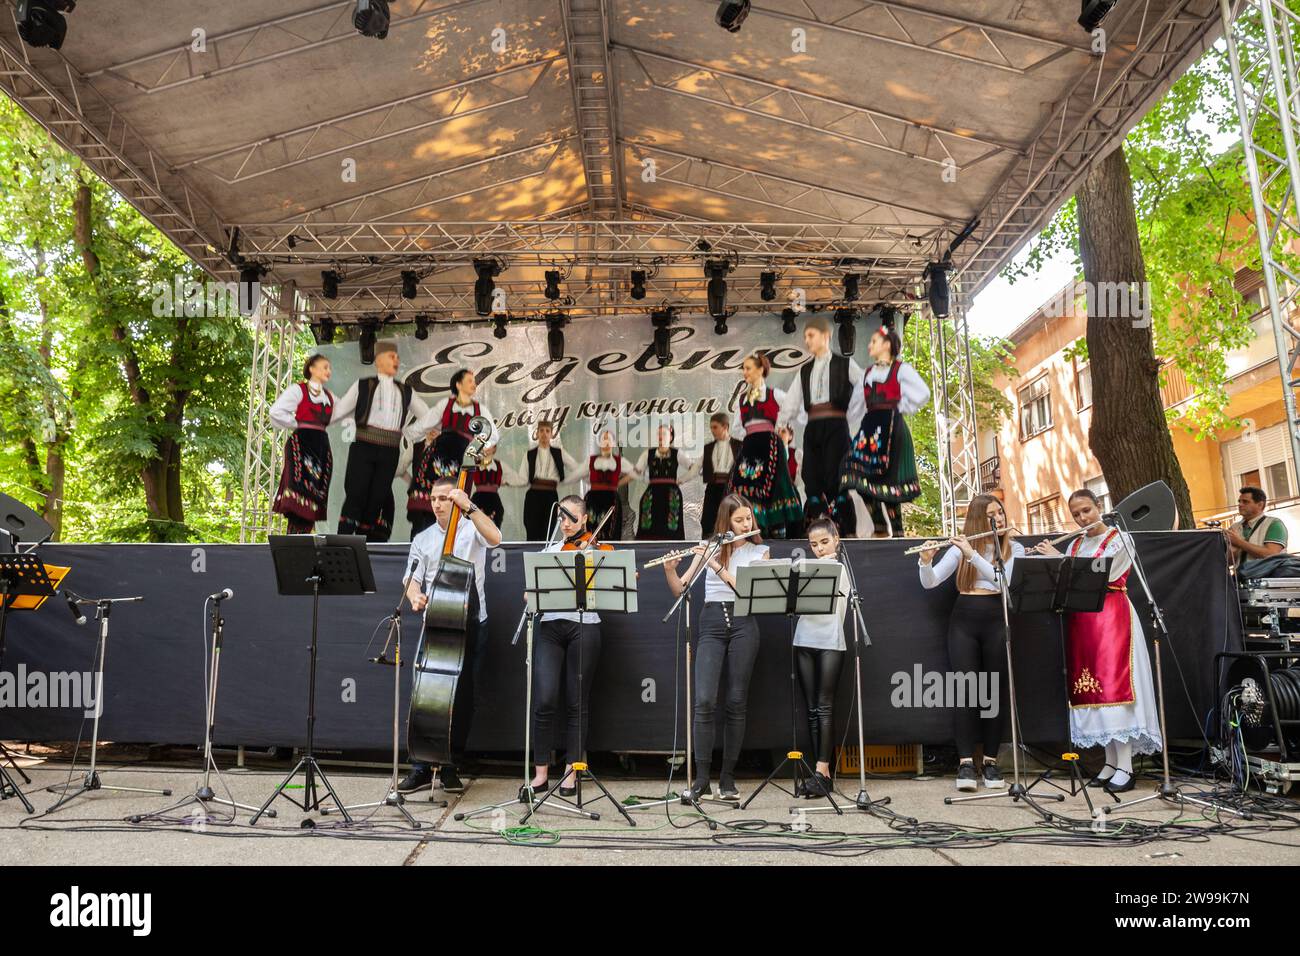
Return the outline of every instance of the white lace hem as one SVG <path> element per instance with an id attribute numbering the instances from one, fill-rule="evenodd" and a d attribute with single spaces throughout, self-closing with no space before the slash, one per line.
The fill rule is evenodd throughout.
<path id="1" fill-rule="evenodd" d="M 1072 735 L 1072 744 L 1082 748 L 1097 746 L 1103 746 L 1114 741 L 1131 743 L 1135 754 L 1142 755 L 1158 753 L 1162 750 L 1162 744 L 1158 733 L 1143 727 L 1134 727 L 1121 729 L 1105 729 L 1096 733 Z"/>

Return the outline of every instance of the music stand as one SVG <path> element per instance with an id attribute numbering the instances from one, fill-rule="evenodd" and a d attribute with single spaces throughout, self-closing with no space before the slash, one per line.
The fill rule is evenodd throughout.
<path id="1" fill-rule="evenodd" d="M 579 550 L 525 554 L 526 575 L 530 558 L 537 587 L 526 596 L 532 611 L 579 611 L 579 689 L 577 702 L 580 740 L 582 715 L 581 651 L 585 612 L 637 613 L 637 597 L 635 554 L 632 550 L 608 551 Z M 582 791 L 583 778 L 590 780 L 602 792 L 592 803 L 607 798 L 630 826 L 636 826 L 635 821 L 590 769 L 582 754 L 570 755 L 575 785 L 574 805 L 558 795 L 564 778 L 540 800 L 530 804 L 520 821 L 521 826 L 555 797 L 561 806 L 567 805 L 596 820 L 600 815 L 585 809 Z M 531 787 L 526 791 L 532 797 Z"/>
<path id="2" fill-rule="evenodd" d="M 318 651 L 319 600 L 321 596 L 358 596 L 376 591 L 364 535 L 309 535 L 269 535 L 268 540 L 276 572 L 278 593 L 284 596 L 313 596 L 312 609 L 306 749 L 299 761 L 249 821 L 252 826 L 266 812 L 276 797 L 281 796 L 307 813 L 320 809 L 322 798 L 317 791 L 317 778 L 325 788 L 346 822 L 352 824 L 353 820 L 314 755 L 315 693 Z M 300 770 L 304 773 L 303 798 L 301 803 L 287 793 L 286 788 Z M 312 828 L 315 824 L 309 817 L 299 825 L 303 828 Z"/>
<path id="3" fill-rule="evenodd" d="M 23 596 L 38 597 L 43 600 L 55 594 L 55 590 L 41 560 L 31 553 L 19 554 L 0 554 L 0 665 L 2 665 L 5 651 L 7 617 L 10 609 L 22 610 L 14 606 L 17 598 Z M 12 778 L 7 768 L 0 762 L 0 801 L 16 795 L 29 814 L 35 810 Z M 0 755 L 28 785 L 32 779 L 15 763 L 12 752 L 0 744 Z"/>
<path id="4" fill-rule="evenodd" d="M 840 595 L 839 582 L 844 566 L 832 559 L 778 559 L 753 562 L 739 568 L 736 574 L 736 616 L 785 615 L 790 631 L 790 671 L 792 702 L 791 746 L 785 757 L 739 807 L 745 809 L 769 783 L 796 799 L 801 769 L 808 778 L 815 776 L 798 747 L 797 734 L 797 685 L 794 641 L 797 616 L 833 614 Z M 791 765 L 792 789 L 788 790 L 774 780 L 787 764 Z M 838 815 L 843 813 L 829 791 L 823 796 Z"/>

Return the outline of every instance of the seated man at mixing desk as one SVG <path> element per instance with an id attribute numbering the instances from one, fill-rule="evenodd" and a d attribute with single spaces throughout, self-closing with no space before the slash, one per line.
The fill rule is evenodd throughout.
<path id="1" fill-rule="evenodd" d="M 1246 560 L 1271 557 L 1286 550 L 1288 542 L 1288 534 L 1286 526 L 1279 518 L 1265 514 L 1268 497 L 1261 488 L 1246 485 L 1239 490 L 1238 511 L 1242 519 L 1230 527 L 1225 533 L 1233 550 L 1234 565 Z"/>

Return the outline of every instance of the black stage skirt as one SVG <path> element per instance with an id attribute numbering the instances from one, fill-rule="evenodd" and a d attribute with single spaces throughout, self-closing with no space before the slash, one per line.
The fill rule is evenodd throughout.
<path id="1" fill-rule="evenodd" d="M 601 540 L 614 541 L 621 540 L 623 536 L 623 519 L 621 502 L 617 491 L 605 490 L 590 490 L 585 497 L 588 514 L 588 527 L 593 530 L 611 507 L 616 511 L 605 523 L 601 535 Z"/>
<path id="2" fill-rule="evenodd" d="M 743 495 L 753 504 L 756 519 L 763 537 L 780 539 L 801 537 L 803 529 L 803 509 L 796 489 L 790 478 L 785 445 L 773 431 L 750 433 L 743 439 L 740 454 L 731 475 L 729 491 Z"/>
<path id="3" fill-rule="evenodd" d="M 319 429 L 301 428 L 295 430 L 286 441 L 283 467 L 278 490 L 273 505 L 273 511 L 284 515 L 292 521 L 312 523 L 325 519 L 332 471 L 332 454 L 326 431 Z"/>
<path id="4" fill-rule="evenodd" d="M 679 485 L 675 484 L 651 484 L 640 498 L 637 540 L 684 540 L 683 500 Z"/>

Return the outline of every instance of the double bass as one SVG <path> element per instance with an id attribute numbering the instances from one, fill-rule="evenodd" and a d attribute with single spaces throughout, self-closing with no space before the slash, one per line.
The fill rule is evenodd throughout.
<path id="1" fill-rule="evenodd" d="M 465 660 L 468 623 L 477 620 L 479 612 L 474 563 L 452 554 L 461 511 L 453 502 L 438 566 L 428 589 L 422 634 L 414 659 L 413 677 L 408 716 L 408 759 L 440 766 L 451 763 L 451 739 L 456 689 Z M 491 429 L 486 417 L 475 416 L 467 426 L 472 437 L 462 457 L 456 481 L 457 490 L 465 490 L 470 472 L 480 463 Z"/>

